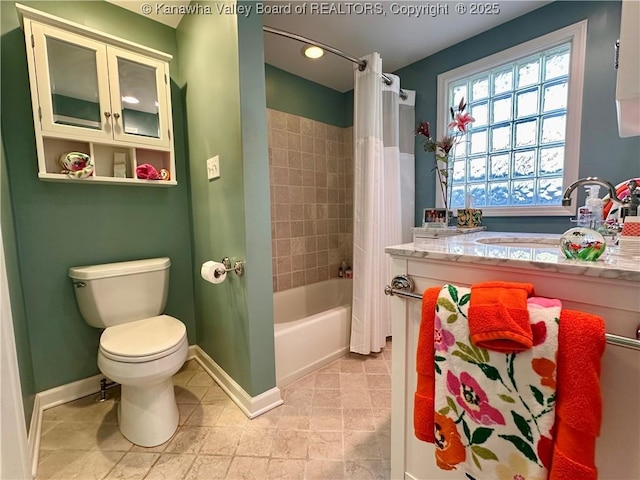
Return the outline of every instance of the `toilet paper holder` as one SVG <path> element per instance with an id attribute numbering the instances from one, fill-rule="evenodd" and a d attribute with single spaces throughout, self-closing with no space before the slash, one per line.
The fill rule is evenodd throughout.
<path id="1" fill-rule="evenodd" d="M 229 257 L 224 257 L 221 262 L 225 268 L 217 268 L 214 272 L 214 276 L 217 278 L 227 272 L 231 271 L 235 271 L 236 274 L 240 276 L 244 273 L 244 262 L 240 261 L 235 261 L 233 268 L 231 265 L 231 261 Z"/>

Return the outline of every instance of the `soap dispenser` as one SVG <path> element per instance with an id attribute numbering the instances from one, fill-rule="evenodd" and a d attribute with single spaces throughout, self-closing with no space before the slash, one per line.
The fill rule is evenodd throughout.
<path id="1" fill-rule="evenodd" d="M 586 188 L 587 194 L 587 198 L 584 205 L 578 209 L 577 223 L 578 227 L 590 227 L 592 222 L 593 216 L 590 203 L 591 187 L 587 186 Z"/>
<path id="2" fill-rule="evenodd" d="M 600 187 L 599 185 L 591 185 L 586 187 L 587 195 L 585 205 L 579 208 L 577 222 L 577 226 L 584 227 L 597 228 L 601 225 L 603 212 L 602 201 L 598 196 Z"/>
<path id="3" fill-rule="evenodd" d="M 585 204 L 589 207 L 591 215 L 591 228 L 597 229 L 601 226 L 603 217 L 603 209 L 602 200 L 598 197 L 599 193 L 600 185 L 592 185 L 587 187 L 589 194 L 587 198 Z"/>

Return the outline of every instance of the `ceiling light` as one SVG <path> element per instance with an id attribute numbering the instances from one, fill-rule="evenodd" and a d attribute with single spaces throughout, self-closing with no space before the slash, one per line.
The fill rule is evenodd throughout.
<path id="1" fill-rule="evenodd" d="M 139 99 L 135 98 L 137 97 L 127 96 L 123 96 L 122 99 L 123 102 L 131 104 L 136 104 L 140 103 Z"/>
<path id="2" fill-rule="evenodd" d="M 314 46 L 305 46 L 302 51 L 303 54 L 308 58 L 315 59 L 319 58 L 323 56 L 324 52 L 320 47 Z"/>

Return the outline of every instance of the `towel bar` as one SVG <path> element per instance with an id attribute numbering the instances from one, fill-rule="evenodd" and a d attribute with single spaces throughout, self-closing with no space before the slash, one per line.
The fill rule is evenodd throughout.
<path id="1" fill-rule="evenodd" d="M 414 287 L 414 283 L 412 279 L 409 275 L 397 275 L 392 279 L 391 284 L 386 286 L 384 291 L 386 295 L 392 296 L 396 295 L 402 297 L 422 300 L 422 294 L 413 293 Z M 613 345 L 640 351 L 640 338 L 636 340 L 627 337 L 606 333 L 606 342 Z M 640 337 L 640 328 L 636 333 Z"/>

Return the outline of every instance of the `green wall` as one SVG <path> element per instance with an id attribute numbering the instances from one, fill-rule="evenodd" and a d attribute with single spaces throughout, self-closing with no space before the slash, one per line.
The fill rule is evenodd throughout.
<path id="1" fill-rule="evenodd" d="M 259 318 L 255 318 L 257 302 L 266 301 L 266 289 L 271 293 L 271 269 L 256 257 L 270 251 L 271 243 L 268 210 L 268 163 L 264 131 L 249 138 L 248 126 L 266 127 L 264 97 L 260 100 L 260 91 L 264 91 L 264 82 L 256 72 L 258 56 L 247 51 L 247 45 L 243 42 L 239 61 L 238 24 L 235 16 L 214 14 L 185 16 L 177 29 L 178 54 L 188 134 L 188 150 L 193 228 L 194 278 L 195 304 L 200 347 L 252 397 L 275 386 L 275 369 L 273 353 L 273 316 L 270 302 L 265 304 Z M 224 283 L 215 285 L 203 281 L 199 275 L 199 266 L 207 260 L 219 260 L 226 256 L 233 260 L 247 260 L 246 273 L 242 278 L 231 272 Z M 262 51 L 261 27 L 256 20 L 249 19 L 242 27 L 243 34 L 251 35 L 253 49 Z M 206 175 L 206 160 L 215 155 L 220 157 L 220 178 L 209 182 Z M 244 139 L 256 149 L 242 149 Z M 248 102 L 252 99 L 260 103 L 251 107 Z M 260 214 L 255 225 L 247 224 Z M 253 87 L 260 89 L 254 93 L 247 90 Z"/>
<path id="2" fill-rule="evenodd" d="M 28 430 L 31 419 L 36 391 L 34 374 L 30 343 L 20 276 L 17 251 L 18 247 L 16 240 L 12 207 L 3 142 L 0 141 L 0 200 L 2 237 L 5 259 L 5 265 L 8 281 L 17 357 L 26 424 Z"/>
<path id="3" fill-rule="evenodd" d="M 342 93 L 285 71 L 265 63 L 266 91 L 267 107 L 276 110 L 300 116 L 339 127 L 347 127 L 353 124 L 353 97 L 351 92 Z M 345 61 L 347 69 L 349 63 Z"/>
<path id="4" fill-rule="evenodd" d="M 168 303 L 165 311 L 186 323 L 190 343 L 197 343 L 193 301 L 193 262 L 191 248 L 189 204 L 182 99 L 176 86 L 172 85 L 174 136 L 178 186 L 166 188 L 44 182 L 38 180 L 34 130 L 24 38 L 13 2 L 1 2 L 1 122 L 16 247 L 7 262 L 17 267 L 11 276 L 13 316 L 17 324 L 18 356 L 23 360 L 30 357 L 33 368 L 33 383 L 24 360 L 21 365 L 21 379 L 27 395 L 98 374 L 96 360 L 100 331 L 87 325 L 79 314 L 67 272 L 70 266 L 165 256 L 170 257 L 172 262 Z M 140 44 L 175 55 L 177 50 L 174 30 L 105 2 L 59 2 L 26 2 L 29 6 Z M 173 79 L 178 77 L 177 63 L 171 62 Z M 21 284 L 22 303 L 16 289 Z M 30 410 L 27 398 L 25 409 Z"/>
<path id="5" fill-rule="evenodd" d="M 587 19 L 588 26 L 581 136 L 579 177 L 599 176 L 615 184 L 638 174 L 638 152 L 640 148 L 640 137 L 622 139 L 618 136 L 615 101 L 616 72 L 613 68 L 613 45 L 619 34 L 621 5 L 619 1 L 559 1 L 545 6 L 426 58 L 396 72 L 401 78 L 403 88 L 416 90 L 416 122 L 427 121 L 434 122 L 436 118 L 437 90 L 437 75 L 444 72 L 569 25 Z M 527 231 L 560 233 L 573 226 L 567 217 L 511 217 L 507 218 L 485 217 L 485 223 L 491 231 Z M 417 143 L 416 150 L 416 225 L 420 222 L 423 208 L 433 206 L 435 181 L 432 169 L 432 154 L 426 154 Z M 583 204 L 584 193 L 580 192 L 578 204 Z"/>
<path id="6" fill-rule="evenodd" d="M 250 328 L 249 345 L 253 392 L 259 393 L 275 386 L 275 368 L 272 263 L 271 248 L 270 193 L 266 102 L 262 22 L 261 17 L 255 15 L 250 17 L 238 16 L 238 26 L 241 120 L 244 174 L 244 197 L 245 211 L 250 213 L 245 216 L 247 274 L 246 278 L 248 295 L 247 299 Z"/>

